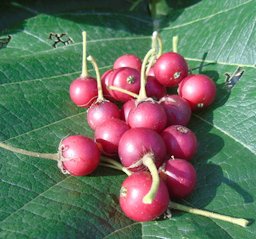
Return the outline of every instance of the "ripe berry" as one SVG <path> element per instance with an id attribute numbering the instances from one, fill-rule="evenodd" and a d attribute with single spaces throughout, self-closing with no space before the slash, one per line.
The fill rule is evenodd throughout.
<path id="1" fill-rule="evenodd" d="M 83 32 L 83 57 L 82 68 L 82 72 L 81 76 L 73 81 L 72 82 L 70 86 L 69 92 L 71 100 L 78 106 L 88 108 L 91 104 L 95 102 L 97 98 L 98 92 L 96 79 L 92 77 L 88 76 L 87 66 L 86 59 L 86 32 Z"/>
<path id="2" fill-rule="evenodd" d="M 166 145 L 167 150 L 169 154 L 170 155 L 175 157 L 176 158 L 180 158 L 184 159 L 189 160 L 193 157 L 197 150 L 197 139 L 195 135 L 191 130 L 184 126 L 178 125 L 172 125 L 167 128 L 162 132 L 162 136 L 164 141 Z"/>
<path id="3" fill-rule="evenodd" d="M 149 191 L 152 184 L 152 178 L 149 172 L 137 172 L 126 178 L 122 185 L 120 192 L 119 202 L 122 210 L 126 216 L 133 220 L 141 222 L 149 221 L 153 220 L 158 217 L 166 211 L 168 207 L 169 201 L 169 196 L 167 188 L 163 181 L 161 180 L 156 194 L 154 200 L 149 204 L 143 202 L 143 198 Z"/>
<path id="4" fill-rule="evenodd" d="M 91 139 L 87 137 L 80 135 L 76 135 L 70 136 L 61 141 L 59 148 L 59 152 L 61 156 L 61 161 L 60 159 L 59 165 L 65 172 L 69 173 L 74 176 L 82 176 L 87 175 L 91 173 L 96 169 L 99 164 L 100 160 L 100 153 L 98 148 L 95 142 Z"/>
<path id="5" fill-rule="evenodd" d="M 147 77 L 146 88 L 146 92 L 147 96 L 152 98 L 156 100 L 158 100 L 166 94 L 166 88 L 157 81 L 155 77 L 151 76 L 149 76 Z"/>
<path id="6" fill-rule="evenodd" d="M 159 101 L 164 108 L 167 116 L 167 126 L 174 125 L 182 125 L 186 126 L 189 122 L 191 117 L 191 109 L 189 104 L 186 100 L 182 98 L 178 95 L 167 95 L 163 97 L 159 100 Z"/>
<path id="7" fill-rule="evenodd" d="M 131 128 L 147 128 L 155 130 L 160 133 L 166 126 L 167 121 L 167 117 L 164 109 L 159 103 L 150 101 L 146 101 L 144 102 L 138 103 L 138 105 L 132 109 L 129 113 L 128 119 L 128 123 Z"/>
<path id="8" fill-rule="evenodd" d="M 195 187 L 196 183 L 196 172 L 192 164 L 186 160 L 182 159 L 169 159 L 164 163 L 163 167 L 159 168 L 160 177 L 164 180 L 166 184 L 171 197 L 172 198 L 176 198 L 181 199 L 186 197 L 190 194 L 191 194 Z"/>
<path id="9" fill-rule="evenodd" d="M 149 153 L 153 153 L 155 163 L 158 168 L 166 158 L 166 147 L 164 142 L 161 136 L 155 131 L 151 129 L 141 128 L 133 128 L 125 132 L 121 138 L 119 143 L 118 152 L 121 163 L 130 170 L 134 172 L 139 171 L 145 169 L 140 160 L 145 154 Z"/>
<path id="10" fill-rule="evenodd" d="M 91 77 L 82 77 L 82 76 L 78 78 L 74 80 L 73 80 L 70 86 L 69 93 L 70 91 L 70 97 L 71 99 L 77 106 L 87 108 L 93 103 L 96 101 L 98 93 L 97 87 L 97 83 L 95 78 Z"/>
<path id="11" fill-rule="evenodd" d="M 139 95 L 136 101 L 136 107 L 133 108 L 130 112 L 128 118 L 128 124 L 129 124 L 131 128 L 147 128 L 155 130 L 160 133 L 165 127 L 167 122 L 167 119 L 165 111 L 161 105 L 157 102 L 152 99 L 147 97 L 146 88 L 146 65 L 151 56 L 154 55 L 154 50 L 152 49 L 148 51 L 148 52 L 144 58 L 142 65 L 141 74 L 141 76 L 140 81 L 141 79 L 140 90 Z"/>
<path id="12" fill-rule="evenodd" d="M 140 59 L 136 55 L 130 54 L 125 54 L 116 59 L 116 61 L 114 63 L 113 68 L 116 69 L 124 67 L 127 67 L 132 68 L 140 72 L 142 63 Z"/>
<path id="13" fill-rule="evenodd" d="M 121 109 L 121 119 L 128 123 L 128 116 L 130 112 L 135 106 L 135 100 L 133 99 L 130 100 L 124 103 Z"/>
<path id="14" fill-rule="evenodd" d="M 87 121 L 91 129 L 95 130 L 96 128 L 106 121 L 107 121 L 113 118 L 120 118 L 120 111 L 117 105 L 109 101 L 105 100 L 104 101 L 95 103 L 88 109 L 87 114 Z"/>
<path id="15" fill-rule="evenodd" d="M 163 85 L 167 87 L 172 87 L 178 85 L 179 82 L 188 75 L 188 66 L 185 60 L 180 54 L 173 52 L 168 52 L 163 54 L 159 57 L 154 65 L 154 71 L 156 79 Z"/>
<path id="16" fill-rule="evenodd" d="M 193 111 L 194 110 L 205 108 L 209 106 L 214 101 L 216 94 L 216 86 L 214 82 L 208 76 L 201 74 L 196 74 L 194 75 L 190 75 L 188 76 L 180 82 L 178 89 L 178 93 L 180 96 L 188 101 Z"/>
<path id="17" fill-rule="evenodd" d="M 106 88 L 110 85 L 109 84 L 112 74 L 113 70 L 111 69 L 110 69 L 105 72 L 104 73 L 101 78 L 102 88 L 104 97 L 110 100 L 113 100 L 113 98 L 112 98 L 110 93 L 109 92 L 108 88 Z"/>
<path id="18" fill-rule="evenodd" d="M 121 137 L 129 128 L 129 127 L 124 121 L 117 119 L 113 118 L 111 119 L 106 121 L 96 128 L 94 136 L 94 138 L 100 149 L 102 153 L 109 156 L 113 156 L 117 154 L 118 152 L 118 147 Z"/>
<path id="19" fill-rule="evenodd" d="M 118 87 L 137 94 L 139 92 L 140 86 L 140 75 L 138 71 L 132 68 L 124 67 L 123 68 L 119 68 L 114 70 L 111 77 L 109 84 L 110 85 Z M 118 101 L 125 102 L 133 98 L 131 96 L 124 93 L 112 90 L 109 90 L 109 92 L 114 99 Z"/>

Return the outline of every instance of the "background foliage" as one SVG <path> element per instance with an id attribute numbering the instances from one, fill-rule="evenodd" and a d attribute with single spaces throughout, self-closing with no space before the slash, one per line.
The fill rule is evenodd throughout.
<path id="1" fill-rule="evenodd" d="M 213 106 L 203 112 L 195 113 L 189 127 L 196 132 L 199 142 L 199 150 L 193 162 L 198 173 L 198 182 L 195 192 L 182 203 L 233 216 L 248 218 L 254 221 L 256 208 L 255 201 L 256 134 L 255 127 L 256 119 L 255 42 L 256 38 L 255 23 L 255 0 L 185 1 L 149 1 L 139 1 L 137 5 L 130 1 L 16 1 L 0 1 L 0 40 L 11 34 L 11 41 L 0 49 L 0 141 L 29 150 L 43 152 L 56 152 L 60 140 L 67 135 L 76 134 L 84 134 L 92 137 L 93 133 L 87 126 L 85 118 L 85 110 L 79 109 L 70 101 L 68 91 L 70 82 L 80 74 L 81 68 L 82 30 L 88 31 L 88 53 L 96 58 L 100 67 L 101 73 L 110 68 L 117 57 L 128 52 L 143 57 L 149 48 L 153 30 L 159 30 L 164 42 L 164 51 L 171 50 L 172 36 L 179 35 L 179 52 L 186 57 L 193 72 L 207 74 L 213 78 L 218 88 L 217 98 Z M 172 218 L 145 223 L 132 222 L 123 215 L 118 205 L 119 186 L 125 178 L 125 174 L 109 169 L 101 168 L 89 177 L 74 177 L 62 175 L 58 170 L 55 162 L 18 155 L 4 150 L 0 150 L 0 238 L 184 238 L 226 238 L 256 238 L 256 223 L 244 228 L 219 221 L 174 211 Z M 239 65 L 245 70 L 244 75 L 230 92 L 225 87 L 225 73 L 235 71 Z M 60 33 L 66 32 L 75 42 L 67 46 L 59 44 L 56 49 L 52 47 L 53 42 L 48 37 L 50 32 Z"/>

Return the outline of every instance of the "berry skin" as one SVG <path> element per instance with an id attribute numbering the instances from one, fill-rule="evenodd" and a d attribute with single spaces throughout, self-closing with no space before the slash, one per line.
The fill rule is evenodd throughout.
<path id="1" fill-rule="evenodd" d="M 104 97 L 105 97 L 110 100 L 113 100 L 113 98 L 112 98 L 110 93 L 109 92 L 108 88 L 107 88 L 109 85 L 110 80 L 112 75 L 113 69 L 109 69 L 111 70 L 107 70 L 106 73 L 105 71 L 101 78 L 102 88 Z"/>
<path id="2" fill-rule="evenodd" d="M 91 173 L 96 169 L 99 164 L 100 160 L 100 153 L 98 148 L 95 142 L 91 139 L 87 137 L 80 135 L 76 135 L 72 136 L 69 136 L 63 140 L 61 142 L 59 149 L 62 157 L 61 158 L 62 168 L 69 173 L 74 176 L 82 176 L 87 175 Z"/>
<path id="3" fill-rule="evenodd" d="M 118 152 L 120 160 L 123 166 L 128 168 L 132 172 L 143 170 L 146 168 L 140 162 L 142 157 L 146 154 L 151 152 L 154 157 L 154 162 L 158 168 L 163 163 L 166 158 L 166 147 L 164 142 L 161 136 L 155 131 L 151 129 L 141 128 L 134 128 L 126 131 L 121 138 L 119 143 Z"/>
<path id="4" fill-rule="evenodd" d="M 125 54 L 116 59 L 116 61 L 114 63 L 113 68 L 116 69 L 124 67 L 127 67 L 132 68 L 140 72 L 142 64 L 141 59 L 136 56 L 137 55 L 129 54 Z"/>
<path id="5" fill-rule="evenodd" d="M 176 158 L 180 158 L 184 159 L 189 160 L 193 157 L 197 150 L 197 139 L 195 135 L 191 130 L 184 126 L 178 125 L 173 125 L 168 127 L 162 132 L 162 136 L 164 141 L 166 145 L 167 150 L 170 156 L 174 156 Z"/>
<path id="6" fill-rule="evenodd" d="M 150 189 L 152 182 L 152 178 L 149 172 L 137 172 L 126 178 L 121 187 L 119 200 L 120 206 L 125 215 L 129 218 L 135 221 L 144 222 L 153 220 L 158 217 L 166 211 L 168 207 L 169 201 L 169 197 L 168 190 L 166 186 L 162 180 L 160 180 L 159 188 L 153 201 L 151 204 L 147 204 L 143 203 L 143 197 L 147 194 Z"/>
<path id="7" fill-rule="evenodd" d="M 165 182 L 167 186 L 171 198 L 175 198 L 180 199 L 184 198 L 191 194 L 195 187 L 196 183 L 196 179 L 197 177 L 195 169 L 191 163 L 186 160 L 182 159 L 168 159 L 164 164 L 164 166 L 159 169 L 159 172 L 160 176 Z"/>
<path id="8" fill-rule="evenodd" d="M 128 119 L 128 123 L 131 128 L 147 128 L 152 129 L 158 132 L 161 132 L 166 126 L 167 121 L 167 117 L 164 109 L 159 103 L 150 101 L 143 101 L 145 102 L 138 103 L 138 105 L 132 109 L 129 113 Z"/>
<path id="9" fill-rule="evenodd" d="M 93 103 L 97 100 L 98 92 L 96 79 L 92 77 L 81 77 L 72 81 L 69 91 L 71 100 L 78 106 L 81 107 L 88 108 Z"/>
<path id="10" fill-rule="evenodd" d="M 164 107 L 167 117 L 168 121 L 167 122 L 167 126 L 174 125 L 182 125 L 186 126 L 189 122 L 191 117 L 191 109 L 189 104 L 186 100 L 182 98 L 178 95 L 166 95 L 159 100 L 160 104 Z"/>
<path id="11" fill-rule="evenodd" d="M 190 75 L 188 76 L 180 82 L 178 89 L 178 93 L 180 96 L 188 101 L 192 109 L 192 111 L 205 108 L 209 106 L 214 101 L 216 94 L 216 86 L 213 80 L 211 80 L 208 76 L 201 74 L 193 74 L 195 75 Z"/>
<path id="12" fill-rule="evenodd" d="M 151 76 L 149 76 L 147 77 L 146 88 L 146 92 L 147 96 L 152 98 L 156 100 L 158 100 L 166 94 L 166 88 L 157 81 L 155 77 Z"/>
<path id="13" fill-rule="evenodd" d="M 124 103 L 121 109 L 121 119 L 126 122 L 128 123 L 128 117 L 130 112 L 136 105 L 136 101 L 133 99 L 130 100 Z"/>
<path id="14" fill-rule="evenodd" d="M 129 91 L 138 94 L 140 89 L 140 73 L 136 70 L 132 68 L 124 67 L 123 68 L 119 68 L 113 71 L 109 85 L 115 86 Z M 133 98 L 129 95 L 117 91 L 111 90 L 109 90 L 109 92 L 114 99 L 118 101 L 125 102 Z"/>
<path id="15" fill-rule="evenodd" d="M 118 147 L 121 137 L 129 128 L 129 127 L 124 121 L 117 119 L 113 118 L 106 121 L 96 128 L 94 138 L 100 149 L 102 153 L 108 156 L 113 156 L 117 155 L 118 151 Z"/>
<path id="16" fill-rule="evenodd" d="M 109 101 L 105 100 L 101 102 L 97 102 L 90 107 L 87 112 L 87 121 L 90 127 L 94 130 L 100 125 L 106 121 L 112 118 L 120 118 L 120 111 L 117 105 Z"/>
<path id="17" fill-rule="evenodd" d="M 185 60 L 180 54 L 172 52 L 168 52 L 163 54 L 159 57 L 154 65 L 154 71 L 156 79 L 163 85 L 167 87 L 172 87 L 178 85 L 179 82 L 188 75 L 188 66 Z"/>

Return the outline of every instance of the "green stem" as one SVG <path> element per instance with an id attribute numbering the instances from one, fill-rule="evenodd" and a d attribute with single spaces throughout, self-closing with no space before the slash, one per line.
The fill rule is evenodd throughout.
<path id="1" fill-rule="evenodd" d="M 173 47 L 172 51 L 176 53 L 178 53 L 178 40 L 179 40 L 178 36 L 174 36 L 172 39 L 172 49 Z"/>
<path id="2" fill-rule="evenodd" d="M 86 36 L 86 32 L 84 31 L 82 32 L 83 40 L 83 49 L 82 64 L 82 72 L 81 77 L 83 77 L 84 78 L 88 76 L 87 62 L 86 59 L 86 43 L 87 45 Z"/>
<path id="3" fill-rule="evenodd" d="M 101 80 L 100 75 L 99 69 L 95 59 L 94 59 L 91 55 L 87 57 L 87 60 L 90 61 L 94 68 L 96 75 L 97 82 L 98 94 L 97 102 L 101 102 L 105 100 L 104 99 L 103 93 Z"/>
<path id="4" fill-rule="evenodd" d="M 154 158 L 152 154 L 151 153 L 147 153 L 149 154 L 144 155 L 142 159 L 143 164 L 148 167 L 149 170 L 151 174 L 152 178 L 152 184 L 150 189 L 148 193 L 144 196 L 143 201 L 143 203 L 147 204 L 151 204 L 152 203 L 154 199 L 156 194 L 158 191 L 160 180 L 157 168 L 156 167 L 154 162 Z"/>
<path id="5" fill-rule="evenodd" d="M 146 66 L 150 57 L 155 53 L 155 49 L 150 49 L 147 53 L 143 60 L 141 71 L 141 75 L 140 78 L 141 76 L 140 83 L 141 83 L 140 88 L 139 96 L 137 100 L 140 101 L 142 101 L 146 99 L 147 98 L 146 89 Z"/>
<path id="6" fill-rule="evenodd" d="M 194 214 L 204 216 L 210 218 L 216 219 L 232 223 L 232 224 L 236 224 L 240 226 L 245 227 L 250 223 L 248 220 L 240 218 L 236 218 L 219 214 L 203 210 L 195 208 L 194 208 L 177 203 L 173 202 L 170 202 L 169 207 L 173 209 L 177 209 L 178 210 L 183 211 Z"/>
<path id="7" fill-rule="evenodd" d="M 110 158 L 102 157 L 101 160 L 103 163 L 111 164 L 112 165 L 117 169 L 124 172 L 125 173 L 129 176 L 133 173 L 126 168 L 122 166 L 124 165 L 122 165 L 116 161 Z"/>
<path id="8" fill-rule="evenodd" d="M 130 91 L 123 89 L 119 87 L 113 86 L 112 85 L 107 87 L 109 90 L 112 90 L 120 92 L 128 95 L 133 97 L 137 99 L 139 95 Z"/>
<path id="9" fill-rule="evenodd" d="M 0 142 L 0 147 L 15 153 L 19 153 L 20 154 L 29 156 L 34 157 L 47 159 L 56 160 L 56 162 L 59 158 L 59 156 L 56 152 L 55 154 L 49 153 L 42 153 L 34 152 L 18 148 L 8 145 L 4 143 Z"/>
<path id="10" fill-rule="evenodd" d="M 162 55 L 163 51 L 163 44 L 162 39 L 158 33 L 157 37 L 158 49 L 157 58 L 158 58 Z"/>

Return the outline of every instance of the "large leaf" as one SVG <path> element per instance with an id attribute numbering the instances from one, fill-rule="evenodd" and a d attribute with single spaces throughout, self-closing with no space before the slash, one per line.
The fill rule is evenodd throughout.
<path id="1" fill-rule="evenodd" d="M 255 185 L 256 151 L 255 137 L 256 108 L 255 59 L 255 1 L 224 0 L 220 1 L 185 1 L 187 6 L 167 1 L 169 15 L 152 21 L 146 12 L 147 8 L 142 1 L 137 6 L 128 1 L 121 4 L 106 4 L 94 0 L 77 3 L 48 1 L 43 3 L 36 1 L 3 2 L 1 9 L 1 40 L 11 34 L 11 41 L 0 49 L 0 141 L 29 150 L 43 152 L 56 152 L 60 139 L 71 134 L 85 134 L 93 137 L 93 132 L 87 127 L 84 109 L 79 109 L 70 101 L 68 91 L 70 82 L 81 73 L 81 31 L 86 30 L 88 34 L 88 53 L 96 57 L 102 72 L 111 67 L 115 59 L 120 55 L 127 52 L 134 53 L 142 58 L 150 46 L 150 38 L 154 28 L 160 30 L 164 43 L 164 51 L 171 50 L 172 35 L 180 35 L 179 50 L 188 60 L 190 67 L 196 73 L 201 72 L 213 77 L 218 87 L 217 98 L 213 106 L 203 112 L 194 114 L 190 126 L 195 132 L 199 141 L 199 150 L 193 161 L 198 173 L 198 181 L 196 191 L 183 203 L 233 216 L 255 219 L 256 206 L 254 200 L 256 193 Z M 183 213 L 173 213 L 173 218 L 145 223 L 132 222 L 123 215 L 118 205 L 119 188 L 126 175 L 110 169 L 101 168 L 91 176 L 83 177 L 74 177 L 62 175 L 57 168 L 55 162 L 15 154 L 1 149 L 0 153 L 1 187 L 0 238 L 180 238 L 256 238 L 255 222 L 245 229 L 228 223 Z M 246 72 L 230 92 L 225 89 L 225 72 L 233 72 L 240 65 Z M 75 41 L 71 44 L 66 46 L 60 44 L 55 49 L 48 37 L 50 32 L 60 33 L 65 32 Z"/>

